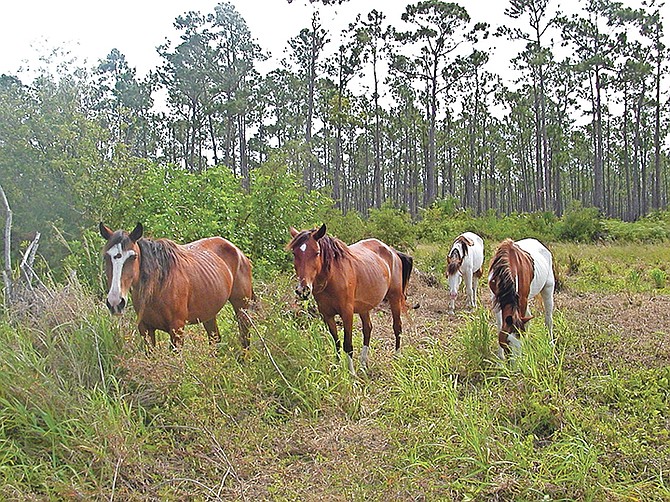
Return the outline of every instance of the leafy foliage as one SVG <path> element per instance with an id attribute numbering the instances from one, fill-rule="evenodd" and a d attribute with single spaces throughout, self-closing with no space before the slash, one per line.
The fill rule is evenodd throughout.
<path id="1" fill-rule="evenodd" d="M 387 202 L 383 204 L 381 208 L 377 209 L 371 209 L 369 214 L 368 231 L 371 235 L 378 238 L 387 244 L 399 250 L 407 250 L 413 248 L 415 244 L 415 231 L 411 221 L 410 215 L 405 211 L 394 208 L 392 204 Z"/>
<path id="2" fill-rule="evenodd" d="M 574 202 L 566 212 L 558 229 L 557 237 L 562 240 L 568 240 L 582 242 L 592 242 L 602 234 L 602 221 L 599 210 L 593 207 L 583 207 L 579 202 Z"/>

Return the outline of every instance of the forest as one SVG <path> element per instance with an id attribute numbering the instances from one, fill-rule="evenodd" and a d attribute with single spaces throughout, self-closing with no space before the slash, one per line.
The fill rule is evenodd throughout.
<path id="1" fill-rule="evenodd" d="M 668 61 L 660 5 L 652 3 L 638 10 L 610 0 L 587 1 L 578 12 L 557 12 L 550 1 L 513 0 L 496 27 L 485 19 L 475 21 L 461 5 L 432 0 L 408 6 L 401 19 L 387 19 L 382 11 L 363 12 L 353 20 L 336 48 L 315 7 L 311 23 L 288 41 L 288 50 L 278 66 L 261 73 L 258 68 L 267 56 L 232 3 L 219 3 L 212 12 L 186 12 L 174 21 L 180 37 L 157 48 L 163 63 L 142 79 L 125 56 L 113 48 L 92 67 L 80 67 L 56 47 L 29 82 L 16 75 L 0 76 L 0 170 L 4 189 L 14 211 L 17 239 L 38 230 L 47 236 L 54 225 L 68 238 L 79 238 L 83 229 L 116 215 L 114 202 L 138 189 L 132 184 L 165 167 L 204 177 L 212 167 L 227 167 L 244 190 L 249 188 L 255 171 L 267 165 L 284 167 L 306 190 L 330 198 L 334 209 L 367 217 L 370 208 L 392 207 L 407 212 L 415 221 L 434 203 L 447 203 L 481 216 L 490 210 L 502 215 L 548 211 L 560 216 L 573 205 L 597 208 L 603 216 L 633 221 L 667 207 L 669 185 L 667 139 Z M 496 75 L 487 70 L 487 43 L 493 40 L 521 41 L 524 48 L 510 63 L 510 75 Z"/>
<path id="2" fill-rule="evenodd" d="M 0 75 L 0 226 L 3 230 L 3 302 L 0 308 L 0 500 L 668 500 L 670 408 L 670 261 L 668 60 L 661 4 L 653 0 L 636 7 L 610 0 L 584 0 L 576 11 L 563 11 L 555 0 L 508 0 L 503 19 L 472 19 L 462 4 L 431 0 L 408 4 L 400 19 L 363 9 L 341 34 L 328 32 L 321 10 L 348 0 L 315 0 L 311 22 L 288 40 L 284 57 L 272 68 L 266 52 L 232 3 L 218 3 L 211 12 L 186 11 L 173 21 L 177 35 L 157 48 L 162 63 L 141 77 L 134 63 L 114 47 L 91 66 L 82 65 L 59 46 L 31 64 L 31 71 Z M 201 325 L 187 326 L 181 351 L 170 350 L 168 334 L 159 332 L 156 349 L 147 351 L 132 310 L 117 318 L 106 309 L 100 224 L 130 230 L 140 221 L 147 237 L 185 243 L 216 234 L 230 240 L 252 260 L 254 300 L 248 311 L 249 347 L 242 352 L 231 306 L 218 314 L 221 342 L 210 344 Z M 353 375 L 338 356 L 313 300 L 296 299 L 288 230 L 320 227 L 347 243 L 373 236 L 414 258 L 403 321 L 402 351 L 395 353 L 388 302 L 373 310 L 369 366 Z M 537 302 L 519 356 L 506 364 L 495 357 L 497 339 L 485 273 L 498 242 L 537 238 L 553 252 L 556 283 L 553 341 L 547 334 Z M 462 289 L 451 313 L 444 260 L 456 235 L 473 230 L 484 239 L 484 265 L 474 307 L 466 306 Z M 521 48 L 504 75 L 491 72 L 492 45 L 507 41 Z M 361 323 L 356 318 L 353 353 L 361 353 Z"/>

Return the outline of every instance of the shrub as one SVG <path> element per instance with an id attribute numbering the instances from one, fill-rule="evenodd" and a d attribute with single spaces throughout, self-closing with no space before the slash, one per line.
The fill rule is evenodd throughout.
<path id="1" fill-rule="evenodd" d="M 253 171 L 249 194 L 245 198 L 244 219 L 240 226 L 239 234 L 243 236 L 242 241 L 248 243 L 246 251 L 255 264 L 255 276 L 264 275 L 272 269 L 288 270 L 290 263 L 284 248 L 290 237 L 288 228 L 316 224 L 318 219 L 317 214 L 331 206 L 332 201 L 317 191 L 307 192 L 279 155 L 270 159 L 267 163 Z"/>
<path id="2" fill-rule="evenodd" d="M 579 202 L 574 201 L 564 215 L 557 227 L 557 237 L 561 240 L 568 240 L 582 242 L 591 242 L 602 236 L 604 228 L 600 211 L 594 207 L 584 208 Z"/>
<path id="3" fill-rule="evenodd" d="M 359 213 L 355 211 L 348 211 L 345 215 L 339 210 L 331 207 L 322 212 L 321 219 L 327 226 L 327 230 L 329 234 L 335 236 L 349 245 L 364 238 L 368 235 L 366 223 L 361 217 Z"/>
<path id="4" fill-rule="evenodd" d="M 667 273 L 659 268 L 653 268 L 649 273 L 653 281 L 655 289 L 662 289 L 665 287 L 667 279 Z"/>
<path id="5" fill-rule="evenodd" d="M 389 203 L 384 203 L 380 209 L 370 209 L 369 224 L 368 228 L 370 235 L 380 239 L 387 244 L 399 250 L 407 250 L 414 247 L 416 239 L 416 234 L 411 221 L 411 217 L 408 212 L 395 208 Z"/>

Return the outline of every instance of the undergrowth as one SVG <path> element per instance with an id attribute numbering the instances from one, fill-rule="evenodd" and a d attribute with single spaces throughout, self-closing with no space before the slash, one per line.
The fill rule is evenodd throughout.
<path id="1" fill-rule="evenodd" d="M 458 331 L 408 345 L 394 358 L 373 332 L 370 370 L 352 377 L 312 305 L 294 305 L 289 280 L 281 275 L 256 288 L 259 299 L 252 312 L 251 348 L 245 355 L 238 346 L 236 320 L 228 307 L 219 316 L 222 344 L 211 348 L 201 327 L 189 327 L 183 350 L 172 354 L 165 334 L 154 351 L 146 353 L 134 329 L 132 316 L 114 320 L 83 288 L 68 286 L 68 302 L 56 301 L 28 320 L 17 321 L 7 315 L 0 326 L 0 499 L 203 499 L 417 499 L 500 500 L 662 500 L 670 498 L 668 437 L 670 408 L 668 367 L 630 369 L 612 363 L 605 372 L 574 363 L 583 351 L 594 353 L 607 349 L 607 336 L 588 336 L 557 311 L 553 344 L 539 318 L 530 323 L 520 356 L 505 362 L 497 360 L 494 330 L 489 312 L 482 308 L 463 316 Z M 388 321 L 382 313 L 374 315 L 376 325 Z M 360 352 L 360 331 L 356 331 L 355 352 Z M 63 299 L 63 291 L 55 291 L 54 298 Z"/>

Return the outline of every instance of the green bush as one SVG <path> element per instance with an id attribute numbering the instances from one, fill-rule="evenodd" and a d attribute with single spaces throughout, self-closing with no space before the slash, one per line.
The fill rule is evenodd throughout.
<path id="1" fill-rule="evenodd" d="M 557 226 L 557 239 L 564 240 L 582 242 L 592 242 L 603 235 L 604 228 L 600 211 L 594 207 L 583 207 L 579 202 L 574 201 L 570 206 Z"/>
<path id="2" fill-rule="evenodd" d="M 665 287 L 667 280 L 667 274 L 665 271 L 658 268 L 653 268 L 649 273 L 653 281 L 655 289 L 662 289 Z"/>
<path id="3" fill-rule="evenodd" d="M 327 226 L 328 233 L 340 239 L 346 243 L 351 244 L 364 238 L 368 235 L 366 223 L 357 211 L 348 211 L 345 215 L 339 210 L 331 207 L 322 212 L 321 219 Z"/>
<path id="4" fill-rule="evenodd" d="M 371 209 L 369 217 L 368 228 L 370 235 L 381 240 L 387 244 L 399 250 L 407 250 L 415 247 L 416 235 L 415 230 L 409 213 L 400 209 L 396 209 L 389 203 L 384 203 L 380 209 Z"/>
<path id="5" fill-rule="evenodd" d="M 317 191 L 307 192 L 299 181 L 296 175 L 289 170 L 286 164 L 279 155 L 270 159 L 267 163 L 253 171 L 249 193 L 238 195 L 243 200 L 245 216 L 238 232 L 242 242 L 246 242 L 248 247 L 243 249 L 254 262 L 255 276 L 265 276 L 275 269 L 289 270 L 290 264 L 284 247 L 290 239 L 289 228 L 293 226 L 299 228 L 317 223 L 318 215 L 332 205 L 332 200 Z"/>
<path id="6" fill-rule="evenodd" d="M 457 201 L 453 198 L 447 199 L 434 202 L 429 208 L 422 211 L 421 218 L 416 227 L 417 238 L 425 242 L 441 243 L 444 244 L 451 243 L 456 236 L 465 231 L 471 229 L 474 219 L 467 211 L 459 210 L 457 206 Z"/>

